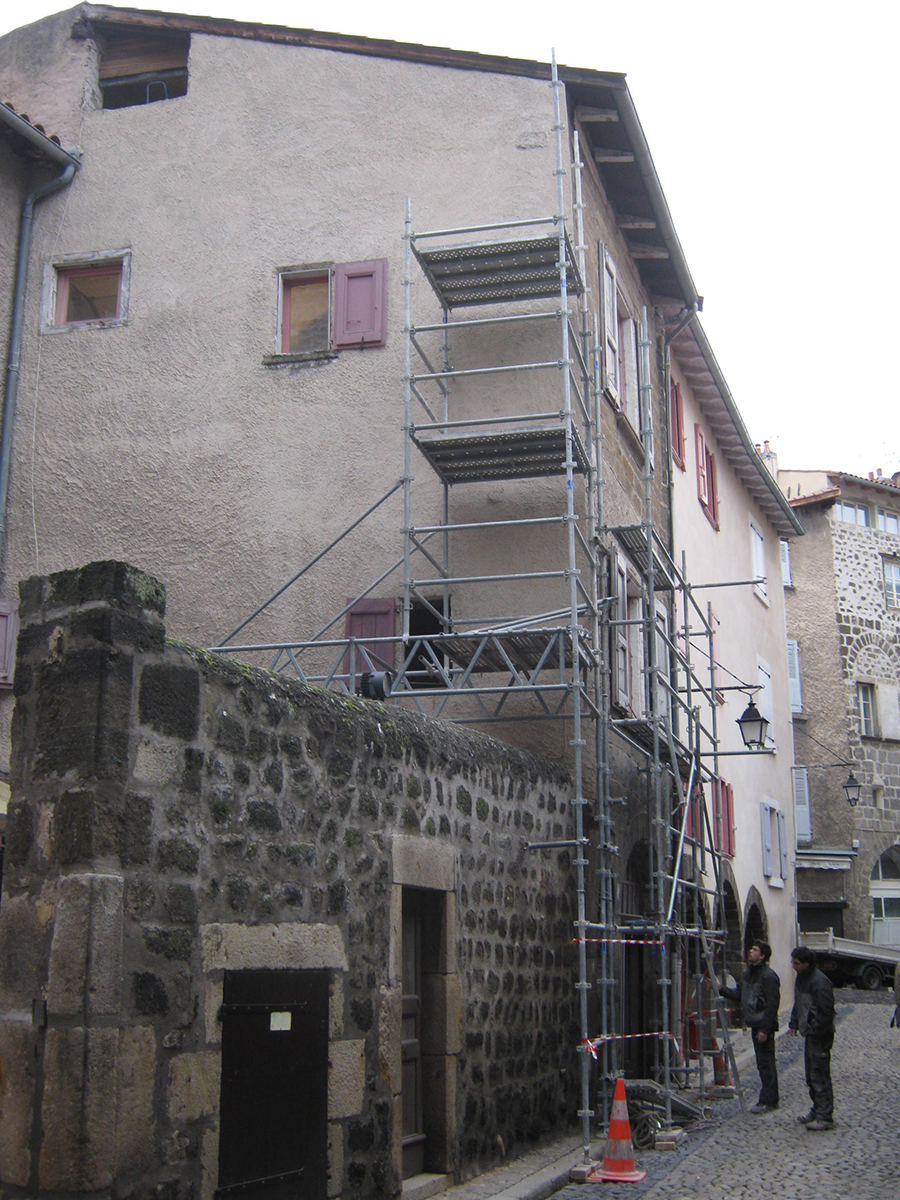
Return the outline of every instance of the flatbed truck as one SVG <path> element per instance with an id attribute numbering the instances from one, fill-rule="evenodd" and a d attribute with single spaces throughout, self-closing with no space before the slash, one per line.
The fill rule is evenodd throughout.
<path id="1" fill-rule="evenodd" d="M 801 933 L 801 943 L 815 951 L 819 968 L 838 986 L 850 982 L 860 989 L 876 990 L 893 979 L 895 969 L 900 965 L 900 947 L 879 945 L 834 936 L 833 928 L 821 932 Z"/>

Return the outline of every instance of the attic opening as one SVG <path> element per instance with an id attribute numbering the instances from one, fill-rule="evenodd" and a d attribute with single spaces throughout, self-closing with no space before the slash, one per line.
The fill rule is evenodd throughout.
<path id="1" fill-rule="evenodd" d="M 105 110 L 148 104 L 186 95 L 188 84 L 188 57 L 190 45 L 190 33 L 161 29 L 108 28 L 104 29 L 99 70 L 99 84 Z"/>

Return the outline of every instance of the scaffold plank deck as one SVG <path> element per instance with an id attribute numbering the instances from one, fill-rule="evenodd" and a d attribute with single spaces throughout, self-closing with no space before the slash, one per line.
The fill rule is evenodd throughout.
<path id="1" fill-rule="evenodd" d="M 566 441 L 564 428 L 558 427 L 456 435 L 418 434 L 412 438 L 431 465 L 447 483 L 452 484 L 507 479 L 531 478 L 566 474 Z M 575 469 L 579 474 L 588 471 L 588 458 L 582 439 L 573 431 L 572 441 Z"/>
<path id="2" fill-rule="evenodd" d="M 439 300 L 449 308 L 510 302 L 532 299 L 560 298 L 559 241 L 556 235 L 544 237 L 424 249 L 414 244 L 414 252 Z M 566 237 L 566 286 L 569 294 L 580 295 L 583 287 L 571 246 Z"/>

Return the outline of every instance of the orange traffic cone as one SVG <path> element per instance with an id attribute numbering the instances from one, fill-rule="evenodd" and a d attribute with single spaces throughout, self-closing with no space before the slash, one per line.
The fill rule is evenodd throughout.
<path id="1" fill-rule="evenodd" d="M 646 1177 L 646 1171 L 637 1171 L 633 1150 L 624 1081 L 620 1076 L 616 1083 L 604 1157 L 601 1168 L 592 1172 L 589 1181 L 640 1181 Z"/>
<path id="2" fill-rule="evenodd" d="M 734 1086 L 730 1071 L 724 1051 L 720 1050 L 716 1047 L 712 1052 L 714 1072 L 714 1086 L 725 1088 Z"/>

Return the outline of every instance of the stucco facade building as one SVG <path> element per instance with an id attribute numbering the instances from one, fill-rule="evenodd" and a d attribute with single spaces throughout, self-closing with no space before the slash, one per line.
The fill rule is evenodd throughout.
<path id="1" fill-rule="evenodd" d="M 720 824 L 728 920 L 728 961 L 734 972 L 751 940 L 760 936 L 773 946 L 773 964 L 784 978 L 796 933 L 795 852 L 790 711 L 780 546 L 789 537 L 803 545 L 803 529 L 750 438 L 702 328 L 694 322 L 675 338 L 672 374 L 673 480 L 674 545 L 684 555 L 696 608 L 691 617 L 692 653 L 707 660 L 712 646 L 714 674 L 706 693 L 697 697 L 705 722 L 717 728 L 719 756 L 709 762 L 717 779 L 712 799 L 722 813 Z M 751 697 L 770 724 L 766 746 L 747 754 L 737 723 Z"/>
<path id="2" fill-rule="evenodd" d="M 900 478 L 872 474 L 868 479 L 844 473 L 778 470 L 778 480 L 808 532 L 800 543 L 790 545 L 785 592 L 788 634 L 793 670 L 792 692 L 798 825 L 798 911 L 801 928 L 812 932 L 832 928 L 838 937 L 900 945 L 900 731 L 898 634 L 900 629 Z M 851 808 L 842 789 L 850 768 L 862 786 L 859 804 Z"/>

